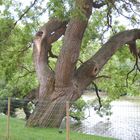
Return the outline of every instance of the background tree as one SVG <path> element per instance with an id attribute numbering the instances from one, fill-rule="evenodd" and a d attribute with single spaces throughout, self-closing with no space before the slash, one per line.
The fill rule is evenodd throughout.
<path id="1" fill-rule="evenodd" d="M 34 44 L 33 49 L 33 54 L 35 69 L 39 83 L 38 103 L 34 111 L 27 122 L 27 126 L 54 127 L 59 127 L 60 124 L 65 114 L 65 102 L 68 100 L 72 102 L 80 98 L 84 90 L 93 82 L 97 81 L 100 87 L 107 91 L 114 92 L 115 89 L 122 89 L 123 84 L 126 92 L 129 81 L 128 78 L 132 79 L 132 83 L 136 82 L 132 85 L 136 87 L 137 91 L 139 90 L 139 81 L 137 72 L 139 71 L 138 58 L 139 60 L 139 51 L 136 45 L 140 43 L 136 41 L 140 38 L 140 30 L 138 29 L 125 30 L 125 28 L 118 23 L 119 22 L 112 17 L 118 17 L 118 14 L 126 17 L 133 26 L 137 26 L 139 15 L 136 10 L 139 6 L 139 1 L 122 1 L 120 4 L 120 0 L 114 1 L 110 1 L 74 0 L 62 1 L 50 0 L 45 8 L 43 8 L 38 4 L 44 2 L 35 0 L 30 7 L 25 7 L 23 14 L 21 14 L 17 20 L 13 21 L 12 25 L 15 30 L 11 34 L 11 27 L 8 31 L 10 32 L 8 41 L 15 43 L 15 38 L 12 40 L 13 33 L 21 26 L 17 25 L 22 19 L 22 31 L 33 34 L 35 31 L 30 32 L 28 27 L 36 27 L 38 15 L 43 14 L 48 7 L 49 11 L 49 21 L 42 26 L 37 32 L 33 40 Z M 127 50 L 128 46 L 135 57 L 135 63 L 133 67 L 132 59 Z M 104 81 L 100 77 L 112 77 L 107 80 L 112 84 L 105 85 Z M 110 94 L 111 99 L 118 98 L 121 92 L 118 90 L 114 98 L 114 94 Z M 118 75 L 120 75 L 117 70 L 121 68 L 122 75 L 119 79 Z M 131 77 L 131 73 L 136 70 L 135 78 Z M 102 69 L 103 67 L 110 59 L 109 65 Z M 29 88 L 36 85 L 35 83 L 30 85 L 28 81 Z M 114 55 L 117 50 L 119 50 L 117 54 L 111 59 L 112 55 Z M 20 40 L 23 36 L 20 32 L 21 36 L 16 40 Z M 124 78 L 124 73 L 127 73 L 127 78 Z M 25 66 L 21 67 L 29 72 Z M 17 79 L 15 76 L 18 72 L 16 74 L 10 77 Z M 21 12 L 20 10 L 16 9 L 17 13 Z M 31 39 L 27 38 L 27 44 Z M 106 40 L 111 35 L 110 40 Z M 88 49 L 89 54 L 85 54 Z M 3 67 L 8 69 L 8 65 Z M 128 67 L 131 63 L 132 68 Z M 14 60 L 13 58 L 11 64 L 13 64 Z M 127 63 L 127 67 L 123 66 Z M 15 71 L 10 68 L 13 73 Z M 26 34 L 26 37 L 31 35 Z M 124 58 L 127 54 L 127 59 Z M 104 75 L 99 75 L 100 72 Z M 13 80 L 9 79 L 8 82 Z M 11 6 L 13 2 L 9 4 Z M 16 47 L 21 45 L 15 45 Z M 3 53 L 2 56 L 6 56 Z M 117 84 L 121 81 L 121 84 Z M 27 60 L 29 60 L 26 56 Z"/>

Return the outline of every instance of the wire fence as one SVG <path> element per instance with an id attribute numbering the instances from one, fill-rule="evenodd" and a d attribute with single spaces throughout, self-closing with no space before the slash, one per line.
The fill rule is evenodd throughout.
<path id="1" fill-rule="evenodd" d="M 76 116 L 81 115 L 83 111 L 76 113 L 77 110 L 72 109 L 71 102 L 64 102 L 61 104 L 62 112 L 59 110 L 61 109 L 57 106 L 53 112 L 55 115 L 45 113 L 46 109 L 46 102 L 43 102 L 39 112 L 37 116 L 39 124 L 45 127 L 45 123 L 43 119 L 44 117 L 49 118 L 50 122 L 54 124 L 58 122 L 58 118 L 64 116 L 64 117 L 58 129 L 44 128 L 30 128 L 26 127 L 26 121 L 29 117 L 36 107 L 35 104 L 31 103 L 26 100 L 10 98 L 5 99 L 0 99 L 0 140 L 106 140 L 112 139 L 125 140 L 140 140 L 140 102 L 127 102 L 129 101 L 121 102 L 113 102 L 111 105 L 111 110 L 112 114 L 103 116 L 101 114 L 97 115 L 96 107 L 91 106 L 87 107 L 84 111 L 85 116 L 81 122 Z M 65 109 L 64 112 L 63 105 Z M 59 111 L 62 113 L 58 113 Z"/>

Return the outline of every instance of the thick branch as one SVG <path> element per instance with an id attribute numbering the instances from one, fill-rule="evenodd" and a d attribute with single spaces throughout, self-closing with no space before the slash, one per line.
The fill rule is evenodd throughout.
<path id="1" fill-rule="evenodd" d="M 112 56 L 120 47 L 129 42 L 133 40 L 140 39 L 140 29 L 135 29 L 131 30 L 127 30 L 119 33 L 110 38 L 109 41 L 107 41 L 97 53 L 87 61 L 81 65 L 79 69 L 78 69 L 76 73 L 77 79 L 79 83 L 79 85 L 82 89 L 84 88 L 91 83 L 92 80 L 95 79 L 95 78 L 102 68 Z M 93 72 L 94 70 L 94 74 Z"/>
<path id="2" fill-rule="evenodd" d="M 92 2 L 89 0 L 82 0 L 82 1 L 80 4 L 78 0 L 77 3 L 78 7 L 82 7 L 84 12 L 83 14 L 85 15 L 85 19 L 82 19 L 78 17 L 71 19 L 66 30 L 64 40 L 63 46 L 59 56 L 58 59 L 56 67 L 56 87 L 67 86 L 71 83 L 70 82 L 72 79 L 74 72 L 77 60 L 79 55 L 80 49 L 81 44 L 84 32 L 87 26 L 88 20 L 91 14 L 92 10 Z M 83 4 L 82 6 L 80 5 L 82 3 Z"/>
<path id="3" fill-rule="evenodd" d="M 48 53 L 50 49 L 51 43 L 57 40 L 64 32 L 63 30 L 62 32 L 62 26 L 63 28 L 66 24 L 66 22 L 63 22 L 59 20 L 55 19 L 51 19 L 50 21 L 40 28 L 40 29 L 36 34 L 34 41 L 34 46 L 33 50 L 34 58 L 35 67 L 37 75 L 40 85 L 40 89 L 44 89 L 43 90 L 38 92 L 42 95 L 41 96 L 45 94 L 47 86 L 50 86 L 50 83 L 52 86 L 52 84 L 54 81 L 54 75 L 52 71 L 49 67 L 48 64 Z"/>
<path id="4" fill-rule="evenodd" d="M 51 37 L 48 37 L 48 42 L 47 40 L 48 44 L 51 44 L 56 41 L 63 35 L 64 35 L 66 29 L 66 25 L 63 25 L 65 26 L 61 26 L 63 27 L 57 30 L 53 33 L 49 36 Z"/>

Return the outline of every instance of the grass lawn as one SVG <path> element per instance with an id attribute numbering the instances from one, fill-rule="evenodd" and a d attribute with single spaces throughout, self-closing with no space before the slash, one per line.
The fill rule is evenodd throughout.
<path id="1" fill-rule="evenodd" d="M 10 119 L 10 140 L 66 140 L 66 135 L 65 130 L 62 134 L 58 133 L 58 129 L 50 128 L 29 128 L 25 127 L 25 121 L 17 119 L 11 118 Z M 107 138 L 98 136 L 88 135 L 75 132 L 71 132 L 70 135 L 70 140 L 111 140 L 111 138 Z M 4 116 L 0 116 L 0 140 L 6 140 L 6 117 Z"/>

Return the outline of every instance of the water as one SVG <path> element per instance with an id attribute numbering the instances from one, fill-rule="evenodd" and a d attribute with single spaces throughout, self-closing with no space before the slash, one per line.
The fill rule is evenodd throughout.
<path id="1" fill-rule="evenodd" d="M 90 117 L 89 117 L 81 122 L 83 123 L 79 126 L 76 126 L 75 129 L 77 131 L 89 134 L 101 135 L 104 136 L 111 137 L 115 138 L 119 140 L 140 140 L 140 99 L 135 100 L 130 98 L 123 98 L 123 99 L 116 101 L 112 102 L 111 107 L 112 105 L 112 109 L 110 110 L 114 113 L 110 116 L 112 117 L 99 117 L 94 110 L 94 108 L 91 108 L 85 112 L 88 116 L 90 110 Z M 95 98 L 90 95 L 85 95 L 83 98 L 86 100 L 93 98 Z"/>

